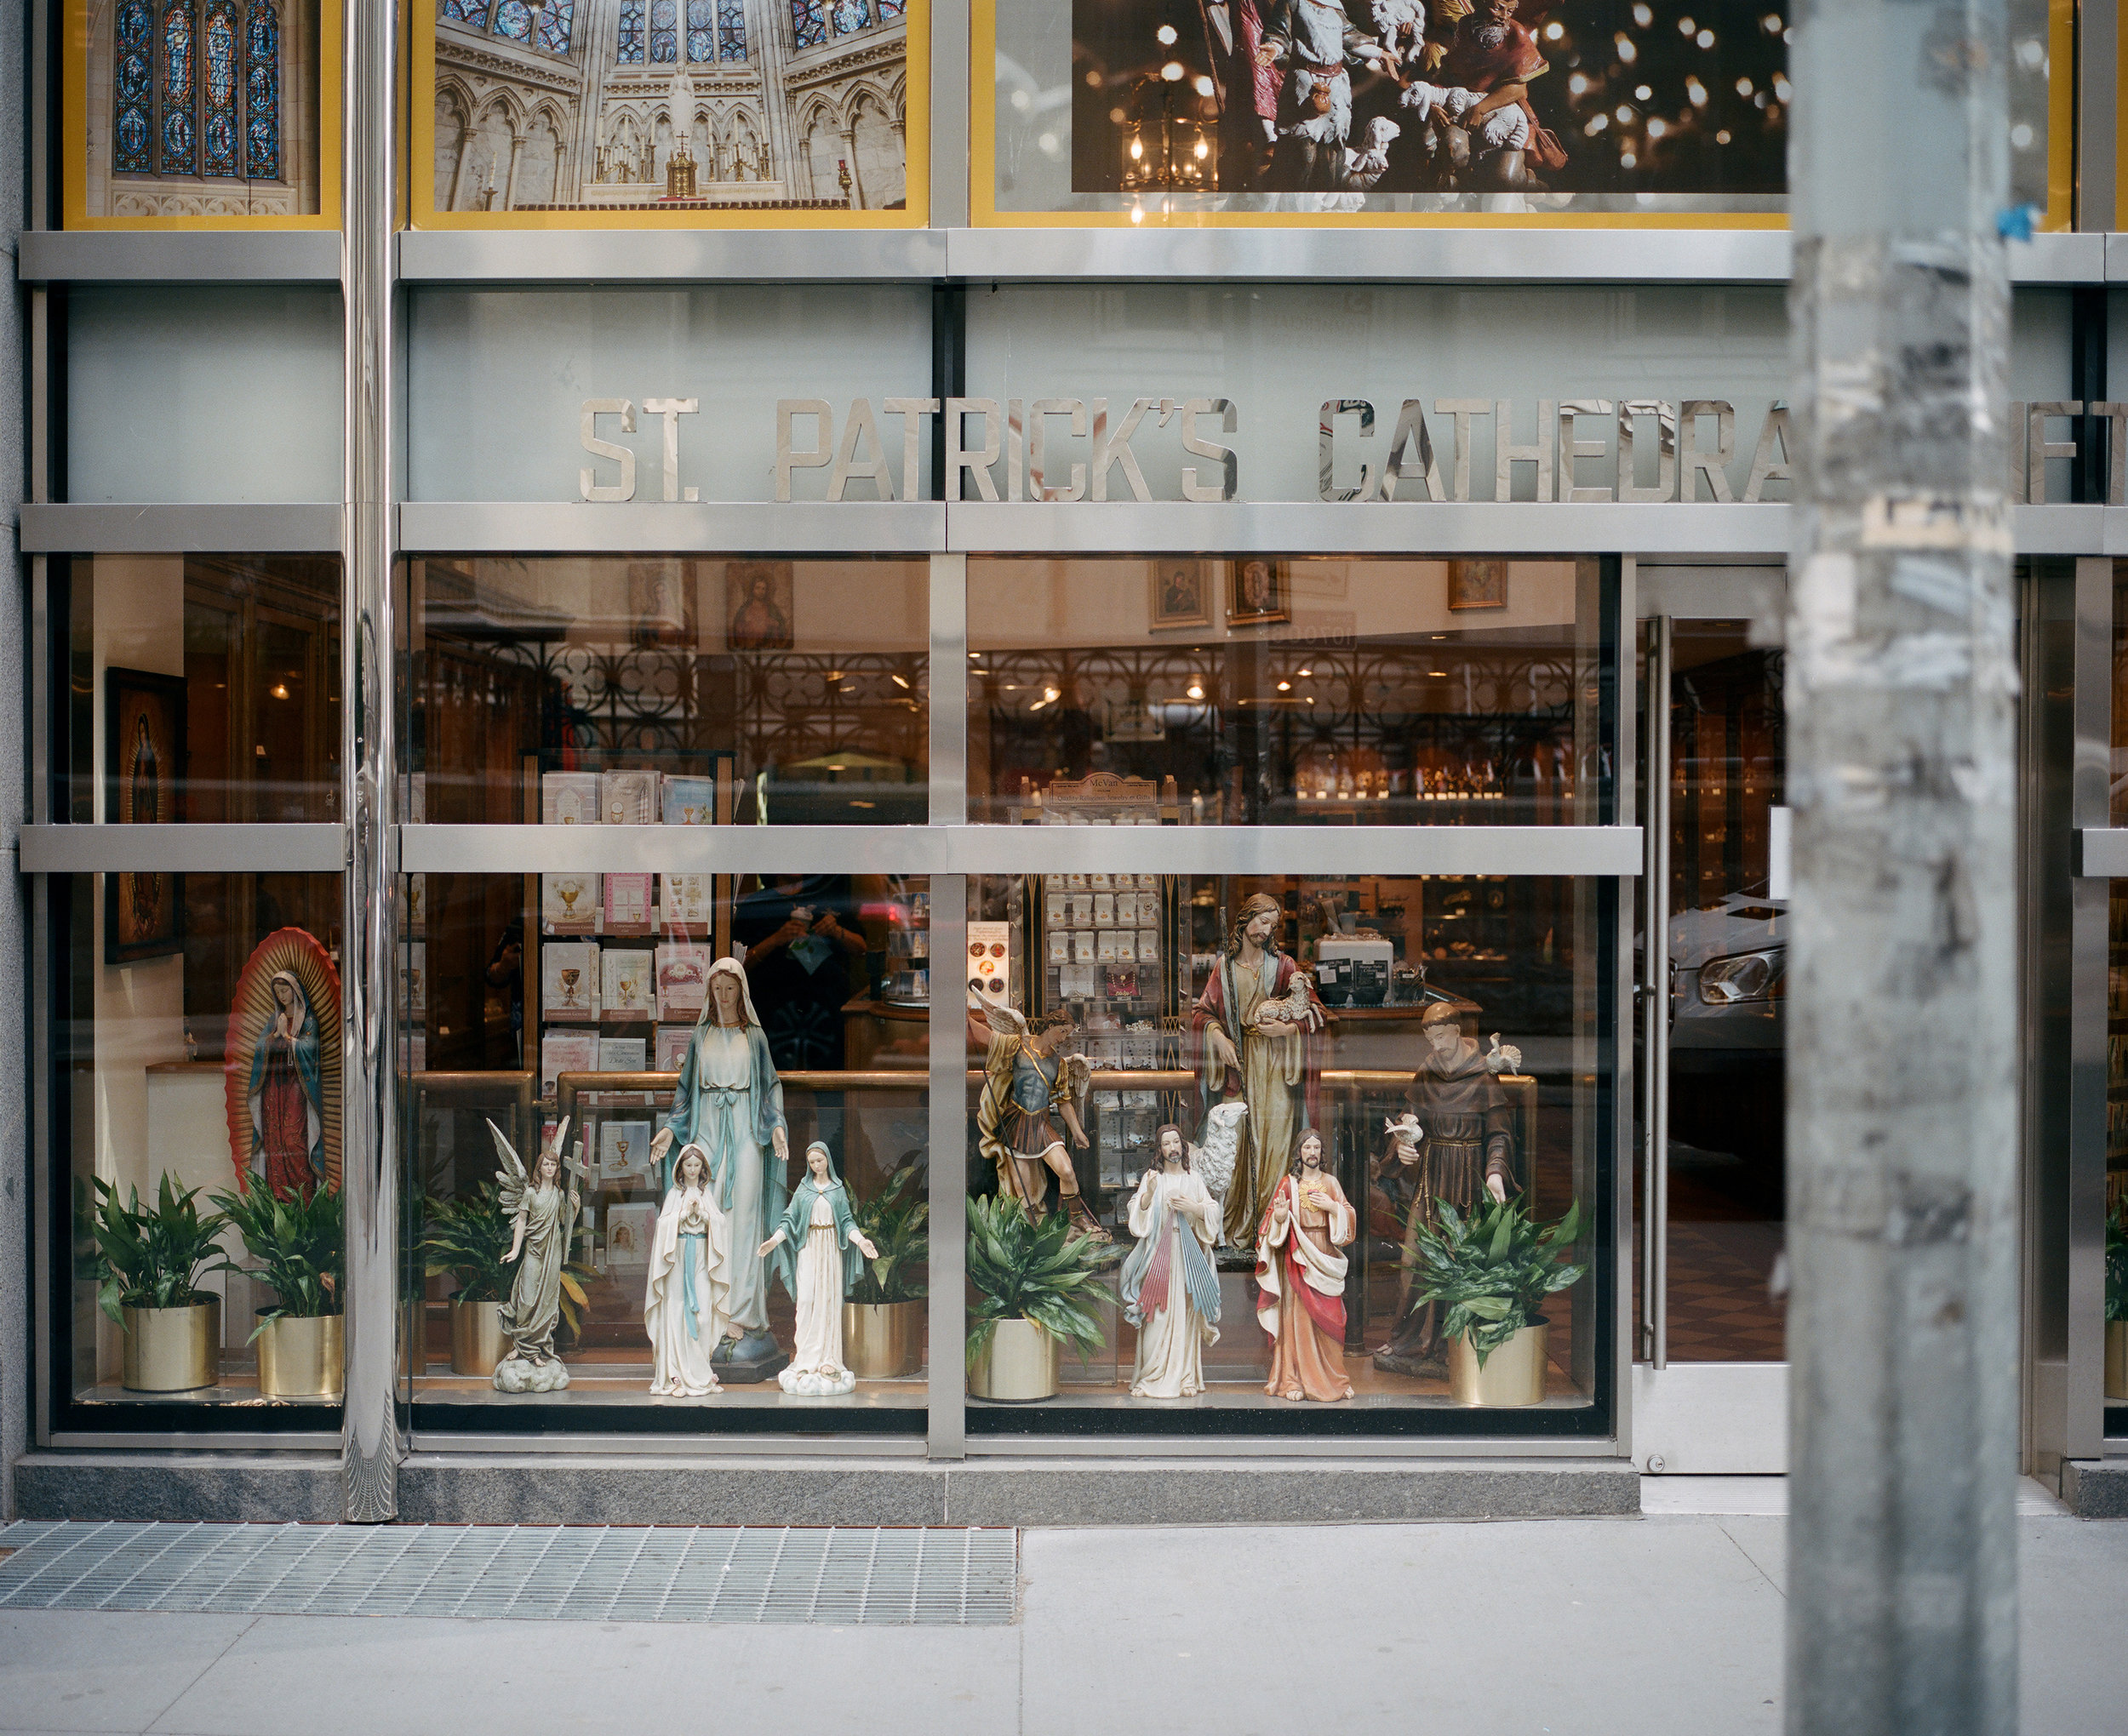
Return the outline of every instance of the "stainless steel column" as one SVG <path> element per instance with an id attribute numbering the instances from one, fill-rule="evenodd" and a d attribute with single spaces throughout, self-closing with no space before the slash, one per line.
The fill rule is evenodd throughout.
<path id="1" fill-rule="evenodd" d="M 352 1522 L 380 1522 L 397 1516 L 396 1471 L 403 1450 L 397 1406 L 398 1187 L 393 1021 L 396 888 L 391 865 L 396 774 L 392 608 L 392 549 L 391 385 L 394 360 L 392 256 L 396 138 L 393 123 L 397 16 L 392 0 L 348 0 L 343 96 L 344 532 L 346 616 L 341 637 L 343 797 L 352 823 L 341 964 L 343 1004 L 343 1196 L 346 1217 L 346 1386 L 343 1432 L 344 1516 Z"/>
<path id="2" fill-rule="evenodd" d="M 930 1202 L 928 1456 L 936 1460 L 964 1457 L 966 1151 L 967 1105 L 964 970 L 967 940 L 967 876 L 936 873 L 930 877 L 928 1185 Z M 930 823 L 935 826 L 965 824 L 968 810 L 966 770 L 968 715 L 966 558 L 961 554 L 931 556 L 930 599 Z"/>

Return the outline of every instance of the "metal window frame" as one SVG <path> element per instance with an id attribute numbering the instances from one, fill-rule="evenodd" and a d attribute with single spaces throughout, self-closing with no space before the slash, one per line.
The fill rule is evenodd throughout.
<path id="1" fill-rule="evenodd" d="M 1779 284 L 1790 277 L 1793 246 L 1782 230 L 1666 230 L 1659 248 L 1633 230 L 970 228 L 970 0 L 933 0 L 929 227 L 895 232 L 720 231 L 399 232 L 365 236 L 361 292 L 389 283 L 601 283 L 828 279 L 942 283 L 1161 281 Z M 1311 502 L 1103 506 L 922 502 L 815 507 L 710 502 L 699 508 L 411 501 L 383 507 L 385 551 L 844 552 L 854 547 L 933 557 L 932 668 L 959 667 L 965 653 L 965 553 L 1083 553 L 1210 547 L 1234 551 L 1574 553 L 1628 548 L 1661 557 L 1779 558 L 1790 541 L 1785 506 L 1391 505 L 1376 513 Z M 346 872 L 352 835 L 342 825 L 134 828 L 53 823 L 47 554 L 349 551 L 344 504 L 53 504 L 63 487 L 63 295 L 72 283 L 333 283 L 354 290 L 349 233 L 67 233 L 53 227 L 55 29 L 51 0 L 31 0 L 29 228 L 18 237 L 17 275 L 28 288 L 31 486 L 18 530 L 31 588 L 31 822 L 20 833 L 20 867 L 31 877 L 32 981 L 50 984 L 51 876 L 156 865 Z M 1616 1248 L 1622 1281 L 1631 1259 L 1630 932 L 1637 866 L 1610 865 L 1640 848 L 1632 781 L 1633 558 L 1622 560 L 1616 825 L 1544 830 L 1544 836 L 1399 834 L 1423 861 L 1503 863 L 1467 871 L 1616 873 L 1618 898 Z M 964 695 L 934 694 L 930 827 L 804 828 L 702 846 L 715 860 L 789 859 L 792 849 L 844 867 L 867 851 L 906 851 L 933 875 L 934 924 L 964 922 L 966 873 L 1025 871 L 1024 840 L 966 824 Z M 2105 232 L 2112 220 L 2115 8 L 2086 6 L 2077 82 L 2081 171 L 2078 233 L 2046 235 L 2011 250 L 2018 284 L 2128 284 L 2128 235 Z M 49 995 L 31 990 L 35 1438 L 43 1446 L 298 1447 L 310 1436 L 52 1432 L 49 1242 L 54 1036 Z M 1227 1441 L 1136 1436 L 982 1440 L 982 1453 L 1544 1456 L 1600 1451 L 1598 1442 L 1336 1438 Z M 934 1368 L 927 1453 L 944 1459 L 968 1450 L 958 1369 L 961 1192 L 935 1169 Z M 375 812 L 350 899 L 374 894 L 392 945 L 391 877 L 443 849 L 478 859 L 509 848 L 515 829 L 400 828 Z M 1325 840 L 1308 829 L 1209 829 L 1182 843 L 1148 832 L 1139 842 L 1202 872 L 1259 872 Z M 2016 508 L 2020 552 L 2081 557 L 2128 555 L 2128 508 Z M 2092 825 L 2079 832 L 2080 875 L 2128 874 L 2128 833 Z M 1630 1430 L 1631 1283 L 1619 1283 L 1615 1419 L 1622 1452 Z M 958 1072 L 959 1009 L 933 1006 L 933 1075 Z M 397 136 L 380 103 L 349 106 L 350 148 L 378 133 L 387 166 Z M 958 1150 L 965 1107 L 955 1092 L 932 1094 L 933 1150 Z M 776 1451 L 781 1436 L 719 1439 L 718 1452 Z M 369 591 L 350 565 L 342 578 L 350 608 Z M 386 359 L 397 381 L 404 362 L 386 322 Z M 603 838 L 642 859 L 649 840 Z M 598 1451 L 558 1436 L 537 1446 Z M 388 8 L 364 20 L 389 37 Z M 2096 967 L 2103 988 L 2102 898 Z M 884 1437 L 848 1450 L 896 1451 Z M 808 1439 L 789 1451 L 843 1451 Z"/>
<path id="2" fill-rule="evenodd" d="M 964 65 L 970 0 L 934 0 L 931 97 L 931 226 L 895 231 L 714 230 L 398 231 L 392 267 L 400 283 L 649 283 L 684 282 L 1153 281 L 1180 277 L 1255 282 L 1780 285 L 1790 279 L 1793 248 L 1786 230 L 1746 227 L 1664 230 L 1660 248 L 1632 228 L 1145 228 L 968 226 L 968 86 L 952 76 L 956 35 Z M 20 239 L 19 274 L 23 283 L 339 283 L 343 237 L 333 232 L 113 233 L 56 231 L 34 218 Z M 2085 197 L 2094 214 L 2083 232 L 2039 234 L 2011 252 L 2012 282 L 2030 287 L 2128 280 L 2128 237 L 2108 233 L 2087 150 Z M 2084 100 L 2085 142 L 2109 135 L 2111 58 L 2085 77 L 2106 83 L 2104 107 Z"/>

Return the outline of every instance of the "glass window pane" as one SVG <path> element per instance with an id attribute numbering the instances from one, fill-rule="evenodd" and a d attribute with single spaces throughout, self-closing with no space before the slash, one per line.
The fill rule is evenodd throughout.
<path id="1" fill-rule="evenodd" d="M 1507 1304 L 1487 1403 L 1513 1404 L 1498 1425 L 1527 1431 L 1528 1409 L 1571 1413 L 1535 1426 L 1592 1427 L 1610 1379 L 1605 1322 L 1611 1282 L 1600 1212 L 1612 1162 L 1604 982 L 1614 901 L 1600 881 L 1491 877 L 1166 877 L 1116 872 L 984 878 L 971 886 L 967 985 L 971 996 L 970 1275 L 976 1354 L 969 1426 L 976 1433 L 1039 1432 L 1080 1425 L 1044 1419 L 1090 1408 L 1114 1413 L 1101 1426 L 1187 1431 L 1204 1408 L 1252 1409 L 1274 1430 L 1353 1426 L 1320 1419 L 1357 1413 L 1454 1412 L 1477 1378 L 1428 1285 L 1479 1275 L 1503 1218 L 1513 1221 L 1520 1288 L 1479 1287 Z M 1046 1396 L 1048 1345 L 1023 1322 L 1044 1318 L 1067 1338 L 1050 1406 L 1030 1410 L 1002 1401 Z M 1061 1299 L 1042 1267 L 1051 1258 L 1080 1278 Z M 1576 1223 L 1543 1248 L 1532 1239 L 1572 1214 Z"/>
<path id="2" fill-rule="evenodd" d="M 927 882 L 878 877 L 497 876 L 409 876 L 401 996 L 411 1174 L 425 1276 L 414 1401 L 429 1426 L 506 1427 L 501 1407 L 569 1406 L 574 1427 L 921 1430 L 925 1393 L 928 903 Z M 560 1140 L 561 1185 L 529 1196 L 495 1179 Z M 842 1188 L 804 1189 L 815 1139 Z M 514 1358 L 500 1339 L 504 1302 L 529 1328 Z M 714 1178 L 708 1197 L 689 1197 L 696 1150 Z M 786 1244 L 765 1261 L 755 1251 L 782 1225 Z M 519 1212 L 527 1219 L 524 1251 L 510 1258 Z M 663 1401 L 701 1399 L 676 1420 Z"/>
<path id="3" fill-rule="evenodd" d="M 410 563 L 414 690 L 411 734 L 418 812 L 436 823 L 922 824 L 928 812 L 928 564 L 923 561 L 435 557 Z"/>
<path id="4" fill-rule="evenodd" d="M 60 804 L 75 821 L 115 823 L 329 821 L 340 817 L 340 564 L 335 557 L 192 555 L 79 557 L 71 562 L 70 649 L 77 679 L 63 762 L 72 799 Z"/>
<path id="5" fill-rule="evenodd" d="M 1150 824 L 1598 824 L 1610 766 L 1597 725 L 1597 563 L 1568 559 L 1203 558 L 986 559 L 969 562 L 970 784 L 974 819 L 1018 823 L 1132 808 Z"/>
<path id="6" fill-rule="evenodd" d="M 52 880 L 61 939 L 56 990 L 54 1141 L 73 1214 L 70 1311 L 59 1326 L 60 1403 L 94 1407 L 72 1422 L 109 1426 L 136 1406 L 242 1404 L 244 1427 L 336 1429 L 340 1383 L 340 877 L 249 873 L 84 875 Z M 290 1208 L 279 1225 L 264 1202 Z M 155 1426 L 190 1426 L 166 1413 Z M 260 1409 L 261 1395 L 288 1402 Z"/>

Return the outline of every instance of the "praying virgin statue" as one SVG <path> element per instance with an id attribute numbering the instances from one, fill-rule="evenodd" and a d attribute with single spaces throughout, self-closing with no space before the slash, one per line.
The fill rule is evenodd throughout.
<path id="1" fill-rule="evenodd" d="M 718 1210 L 729 1219 L 729 1286 L 724 1333 L 713 1358 L 731 1379 L 764 1380 L 782 1366 L 781 1355 L 768 1329 L 768 1261 L 758 1249 L 786 1213 L 788 1145 L 781 1083 L 740 962 L 728 957 L 718 960 L 708 971 L 704 1009 L 688 1045 L 672 1108 L 652 1143 L 651 1156 L 668 1191 L 675 1179 L 676 1162 L 691 1151 L 701 1154 Z"/>
<path id="2" fill-rule="evenodd" d="M 324 1111 L 318 1027 L 302 985 L 293 971 L 277 970 L 270 979 L 273 1012 L 255 1043 L 247 1094 L 252 1133 L 251 1169 L 277 1199 L 309 1192 L 325 1180 Z"/>
<path id="3" fill-rule="evenodd" d="M 707 1163 L 700 1150 L 690 1145 L 681 1153 L 674 1181 L 661 1206 L 653 1242 L 644 1303 L 644 1322 L 653 1350 L 652 1394 L 660 1396 L 701 1397 L 722 1391 L 712 1359 L 723 1338 L 729 1289 L 729 1225 L 710 1185 Z"/>

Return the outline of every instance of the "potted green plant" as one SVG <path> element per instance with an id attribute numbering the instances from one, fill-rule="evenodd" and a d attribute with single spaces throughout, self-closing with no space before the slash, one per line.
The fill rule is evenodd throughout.
<path id="1" fill-rule="evenodd" d="M 234 1270 L 219 1243 L 227 1219 L 215 1213 L 202 1217 L 195 1204 L 199 1190 L 179 1188 L 165 1172 L 153 1207 L 143 1207 L 135 1185 L 122 1204 L 114 1185 L 101 1178 L 94 1179 L 95 1202 L 90 1219 L 100 1307 L 124 1332 L 122 1383 L 129 1391 L 162 1392 L 197 1390 L 218 1384 L 221 1329 L 221 1299 L 199 1288 L 198 1280 L 209 1273 Z"/>
<path id="2" fill-rule="evenodd" d="M 2108 1213 L 2105 1248 L 2105 1293 L 2104 1396 L 2110 1399 L 2128 1400 L 2128 1199 L 2124 1199 Z"/>
<path id="3" fill-rule="evenodd" d="M 856 1226 L 878 1249 L 878 1257 L 865 1263 L 844 1303 L 843 1321 L 845 1358 L 851 1371 L 861 1379 L 889 1379 L 918 1373 L 923 1362 L 927 1293 L 924 1276 L 928 1263 L 928 1203 L 918 1185 L 919 1168 L 912 1163 L 903 1167 L 875 1196 L 858 1204 L 854 1213 Z"/>
<path id="4" fill-rule="evenodd" d="M 500 1319 L 511 1281 L 506 1260 L 511 1240 L 511 1221 L 503 1215 L 498 1185 L 491 1180 L 458 1197 L 431 1197 L 426 1203 L 426 1222 L 421 1248 L 426 1275 L 449 1276 L 457 1286 L 449 1301 L 451 1373 L 465 1376 L 491 1377 L 507 1349 Z"/>
<path id="5" fill-rule="evenodd" d="M 339 1396 L 344 1386 L 343 1278 L 345 1265 L 344 1212 L 340 1191 L 319 1185 L 277 1197 L 265 1184 L 255 1180 L 240 1191 L 214 1196 L 257 1265 L 252 1275 L 271 1287 L 278 1300 L 256 1310 L 252 1341 L 256 1345 L 260 1394 L 274 1397 Z"/>
<path id="6" fill-rule="evenodd" d="M 968 1202 L 968 1275 L 980 1298 L 971 1314 L 967 1352 L 971 1395 L 991 1400 L 1027 1401 L 1053 1397 L 1057 1391 L 1060 1346 L 1069 1345 L 1084 1359 L 1104 1342 L 1098 1322 L 1087 1305 L 1095 1299 L 1100 1272 L 1107 1261 L 1103 1244 L 1078 1233 L 1061 1211 L 1034 1221 L 1018 1199 L 1001 1196 Z"/>
<path id="7" fill-rule="evenodd" d="M 1439 1201 L 1436 1224 L 1416 1231 L 1414 1306 L 1436 1302 L 1444 1309 L 1440 1333 L 1447 1344 L 1451 1393 L 1456 1403 L 1476 1406 L 1524 1406 L 1540 1403 L 1545 1394 L 1547 1322 L 1541 1311 L 1545 1299 L 1577 1282 L 1588 1268 L 1569 1259 L 1579 1230 L 1579 1202 L 1550 1226 L 1539 1225 L 1519 1202 L 1512 1198 L 1462 1214 L 1447 1200 Z"/>

